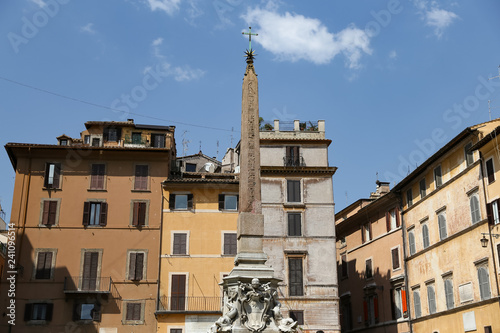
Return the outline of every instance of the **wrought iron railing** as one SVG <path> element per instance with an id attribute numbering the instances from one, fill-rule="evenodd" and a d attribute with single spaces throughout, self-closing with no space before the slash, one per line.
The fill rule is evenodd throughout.
<path id="1" fill-rule="evenodd" d="M 306 166 L 304 158 L 300 155 L 301 156 L 286 156 L 283 158 L 284 162 L 284 166 L 289 167 L 302 167 Z"/>
<path id="2" fill-rule="evenodd" d="M 74 277 L 65 277 L 64 286 L 64 292 L 67 293 L 110 293 L 111 289 L 112 281 L 110 277 L 92 278 L 87 278 L 80 276 Z"/>
<path id="3" fill-rule="evenodd" d="M 206 297 L 184 296 L 161 296 L 159 304 L 159 311 L 186 312 L 221 312 L 222 302 L 222 297 Z"/>

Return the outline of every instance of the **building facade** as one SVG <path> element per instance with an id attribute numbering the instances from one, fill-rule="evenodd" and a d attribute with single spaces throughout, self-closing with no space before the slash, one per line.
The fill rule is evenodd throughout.
<path id="1" fill-rule="evenodd" d="M 220 285 L 222 278 L 228 274 L 233 267 L 237 248 L 236 238 L 238 211 L 238 182 L 237 175 L 205 172 L 185 172 L 173 176 L 163 182 L 163 222 L 161 246 L 159 300 L 157 311 L 158 332 L 179 333 L 206 333 L 210 327 L 222 314 L 222 291 Z"/>
<path id="2" fill-rule="evenodd" d="M 168 176 L 170 163 L 175 154 L 174 127 L 135 124 L 132 120 L 124 122 L 87 122 L 80 138 L 72 138 L 65 135 L 58 137 L 58 145 L 9 143 L 5 147 L 16 173 L 11 219 L 16 231 L 16 320 L 14 330 L 21 332 L 151 332 L 156 330 L 155 313 L 156 309 L 162 198 L 161 182 Z M 0 319 L 0 331 L 9 331 L 8 316 Z M 5 306 L 10 301 L 3 286 L 0 299 Z"/>

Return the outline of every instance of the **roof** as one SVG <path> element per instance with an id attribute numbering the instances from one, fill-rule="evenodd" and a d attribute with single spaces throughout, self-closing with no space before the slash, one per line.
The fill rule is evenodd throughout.
<path id="1" fill-rule="evenodd" d="M 186 183 L 207 183 L 230 184 L 239 184 L 239 174 L 231 173 L 210 173 L 188 172 L 182 173 L 182 177 L 178 177 L 170 178 L 164 181 L 163 184 Z"/>
<path id="2" fill-rule="evenodd" d="M 204 154 L 201 151 L 197 154 L 189 155 L 180 157 L 176 157 L 177 160 L 181 160 L 191 158 L 201 157 L 206 158 L 206 159 L 211 161 L 219 165 L 223 164 L 215 158 L 208 156 Z"/>
<path id="3" fill-rule="evenodd" d="M 491 132 L 486 135 L 479 141 L 470 148 L 469 151 L 473 151 L 481 148 L 496 137 L 500 132 L 500 126 L 498 126 Z"/>
<path id="4" fill-rule="evenodd" d="M 156 130 L 173 131 L 175 128 L 175 126 L 162 126 L 156 125 L 140 124 L 136 124 L 132 121 L 119 122 L 115 121 L 89 121 L 85 123 L 85 127 L 88 129 L 92 126 L 114 126 L 123 127 L 128 126 L 133 127 L 137 129 L 149 129 Z"/>

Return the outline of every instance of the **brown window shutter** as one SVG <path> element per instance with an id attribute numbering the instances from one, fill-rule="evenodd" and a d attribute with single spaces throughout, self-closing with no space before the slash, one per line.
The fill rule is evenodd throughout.
<path id="1" fill-rule="evenodd" d="M 53 309 L 53 305 L 52 303 L 48 303 L 47 305 L 46 303 L 46 319 L 44 320 L 48 321 L 51 321 L 52 319 Z"/>
<path id="2" fill-rule="evenodd" d="M 376 296 L 375 295 L 373 299 L 374 305 L 374 311 L 375 323 L 378 323 L 379 321 L 379 316 L 378 301 L 378 297 Z"/>
<path id="3" fill-rule="evenodd" d="M 43 278 L 46 279 L 50 279 L 51 271 L 52 259 L 53 253 L 51 252 L 45 252 L 45 259 L 43 271 Z"/>
<path id="4" fill-rule="evenodd" d="M 53 225 L 57 224 L 56 223 L 56 219 L 57 207 L 58 202 L 56 201 L 49 201 L 49 209 L 48 224 Z"/>
<path id="5" fill-rule="evenodd" d="M 397 248 L 391 250 L 392 253 L 393 269 L 398 269 L 400 267 L 399 260 L 399 249 Z"/>
<path id="6" fill-rule="evenodd" d="M 60 163 L 56 163 L 54 166 L 54 173 L 53 184 L 53 188 L 59 188 L 60 183 L 61 165 Z"/>
<path id="7" fill-rule="evenodd" d="M 49 175 L 50 163 L 46 163 L 45 166 L 44 183 L 44 188 L 48 188 L 49 185 L 48 182 Z"/>
<path id="8" fill-rule="evenodd" d="M 45 200 L 43 203 L 43 211 L 42 220 L 42 224 L 45 225 L 49 224 L 49 218 L 50 206 L 50 202 L 49 200 Z"/>
<path id="9" fill-rule="evenodd" d="M 133 252 L 132 251 L 129 255 L 129 279 L 132 280 L 136 280 L 135 271 L 136 273 L 136 257 L 137 253 Z"/>
<path id="10" fill-rule="evenodd" d="M 105 202 L 101 202 L 100 217 L 99 221 L 99 225 L 104 226 L 108 225 L 107 224 L 107 216 L 108 204 Z"/>
<path id="11" fill-rule="evenodd" d="M 27 303 L 25 304 L 24 321 L 30 321 L 32 316 L 33 306 L 33 304 L 31 303 Z"/>
<path id="12" fill-rule="evenodd" d="M 38 279 L 45 279 L 50 278 L 50 265 L 49 268 L 49 275 L 47 278 L 45 273 L 46 263 L 46 256 L 47 252 L 39 252 L 37 258 L 37 262 L 35 278 Z"/>
<path id="13" fill-rule="evenodd" d="M 175 194 L 169 194 L 169 209 L 171 210 L 175 209 Z"/>
<path id="14" fill-rule="evenodd" d="M 368 223 L 369 229 L 369 237 L 371 241 L 373 238 L 372 227 L 372 223 L 370 222 Z"/>
<path id="15" fill-rule="evenodd" d="M 90 217 L 90 202 L 84 202 L 83 217 L 83 225 L 85 226 L 89 225 Z"/>
<path id="16" fill-rule="evenodd" d="M 193 194 L 188 194 L 187 197 L 188 202 L 187 203 L 187 209 L 193 209 Z"/>
<path id="17" fill-rule="evenodd" d="M 400 225 L 400 214 L 399 207 L 396 207 L 395 210 L 396 222 L 396 226 L 399 227 L 400 227 L 401 223 Z"/>
<path id="18" fill-rule="evenodd" d="M 140 202 L 138 206 L 138 225 L 143 226 L 145 226 L 146 216 L 146 202 Z"/>
<path id="19" fill-rule="evenodd" d="M 301 200 L 300 182 L 301 181 L 295 181 L 294 184 L 294 189 L 296 202 L 300 202 Z"/>
<path id="20" fill-rule="evenodd" d="M 223 210 L 225 205 L 225 195 L 223 194 L 219 194 L 218 197 L 219 206 L 219 210 Z"/>
<path id="21" fill-rule="evenodd" d="M 387 211 L 385 215 L 386 215 L 386 225 L 387 231 L 388 233 L 391 229 L 390 220 L 390 211 Z"/>
<path id="22" fill-rule="evenodd" d="M 293 202 L 293 182 L 291 180 L 287 180 L 287 201 L 289 202 Z"/>
<path id="23" fill-rule="evenodd" d="M 96 304 L 95 303 L 94 308 L 91 313 L 93 320 L 93 321 L 100 322 L 101 320 L 101 308 L 100 304 Z"/>
<path id="24" fill-rule="evenodd" d="M 133 214 L 132 225 L 135 226 L 139 225 L 139 202 L 134 202 L 133 205 Z"/>
<path id="25" fill-rule="evenodd" d="M 173 245 L 173 254 L 182 254 L 180 248 L 180 234 L 174 234 Z"/>
<path id="26" fill-rule="evenodd" d="M 76 303 L 74 304 L 73 313 L 73 321 L 75 321 L 80 320 L 81 308 L 81 304 Z"/>
<path id="27" fill-rule="evenodd" d="M 363 306 L 364 318 L 365 323 L 368 323 L 368 303 L 365 299 L 363 302 Z"/>
<path id="28" fill-rule="evenodd" d="M 365 233 L 366 225 L 362 225 L 360 229 L 361 229 L 361 233 L 362 243 L 365 243 L 366 241 Z"/>
<path id="29" fill-rule="evenodd" d="M 486 203 L 487 216 L 488 222 L 490 225 L 494 225 L 494 221 L 492 205 L 493 204 L 489 203 L 487 205 Z"/>
<path id="30" fill-rule="evenodd" d="M 185 310 L 185 287 L 186 275 L 172 275 L 171 292 L 171 310 Z"/>
<path id="31" fill-rule="evenodd" d="M 136 256 L 135 275 L 135 280 L 142 280 L 143 278 L 144 259 L 144 253 L 137 253 Z"/>
<path id="32" fill-rule="evenodd" d="M 126 320 L 134 320 L 134 313 L 135 303 L 127 303 L 126 316 Z"/>

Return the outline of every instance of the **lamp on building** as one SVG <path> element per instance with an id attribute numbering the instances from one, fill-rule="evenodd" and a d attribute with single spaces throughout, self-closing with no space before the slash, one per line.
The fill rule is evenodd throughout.
<path id="1" fill-rule="evenodd" d="M 500 236 L 500 234 L 496 234 L 482 233 L 483 238 L 480 239 L 481 244 L 483 248 L 486 248 L 488 244 L 488 238 L 486 238 L 486 235 L 490 235 L 496 239 L 498 239 Z"/>

